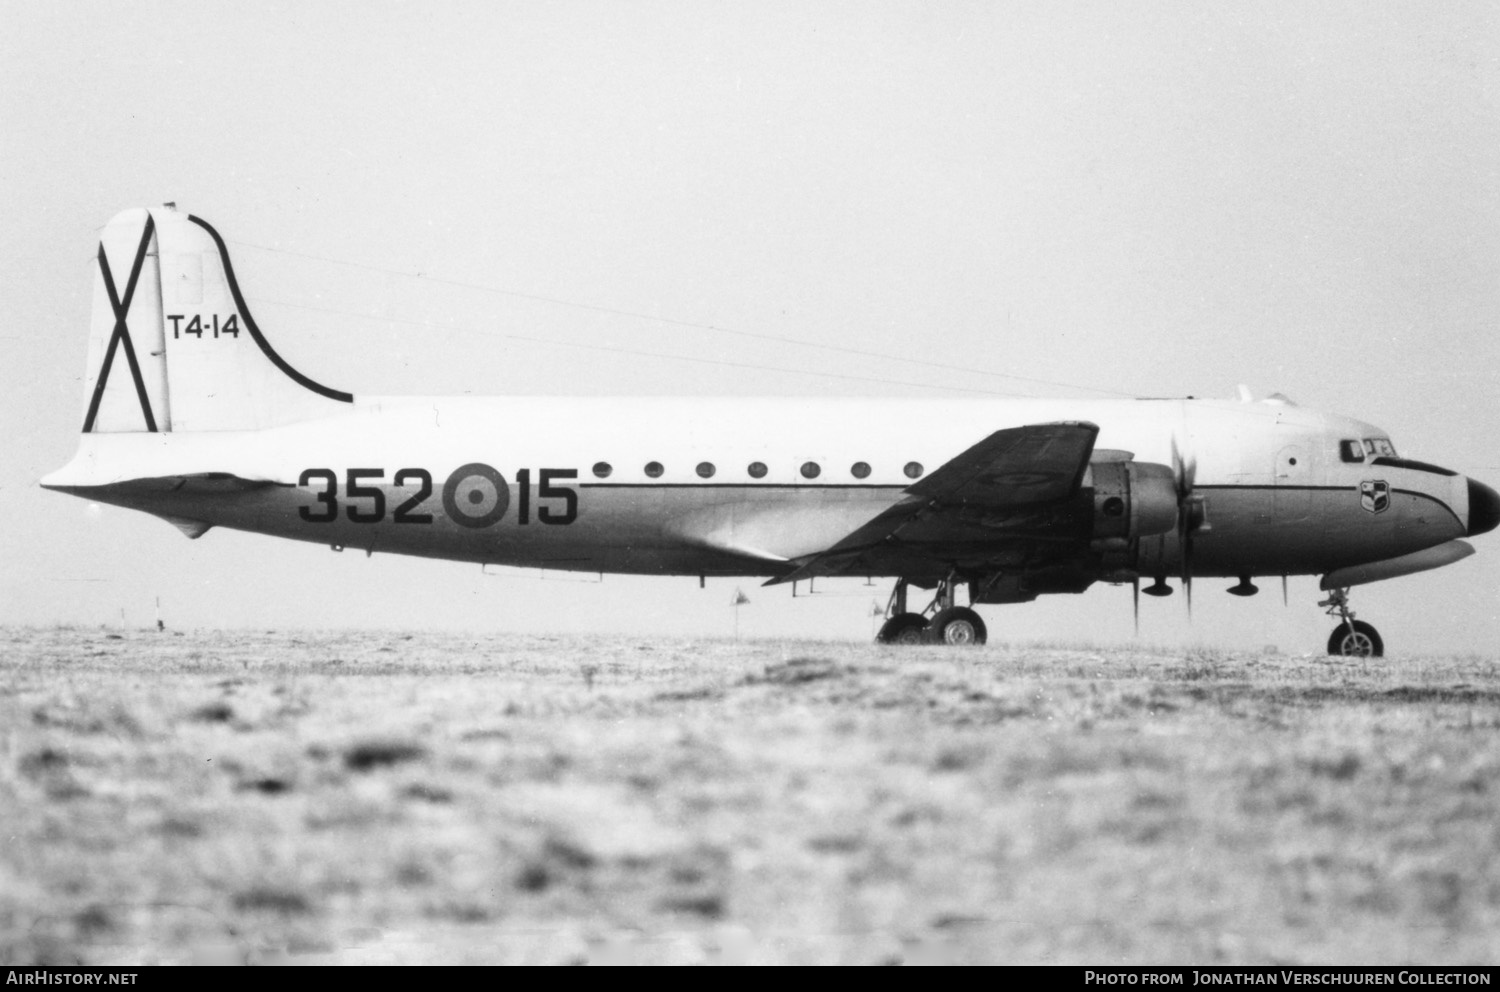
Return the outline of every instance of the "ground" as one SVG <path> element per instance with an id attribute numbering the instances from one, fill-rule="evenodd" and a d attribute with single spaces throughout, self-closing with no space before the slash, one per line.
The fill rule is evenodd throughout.
<path id="1" fill-rule="evenodd" d="M 0 629 L 0 961 L 8 964 L 213 961 L 498 962 L 1494 963 L 1500 955 L 1500 679 L 1490 658 L 1415 657 L 1363 660 L 1207 651 L 999 645 L 982 648 L 356 632 L 177 632 Z"/>

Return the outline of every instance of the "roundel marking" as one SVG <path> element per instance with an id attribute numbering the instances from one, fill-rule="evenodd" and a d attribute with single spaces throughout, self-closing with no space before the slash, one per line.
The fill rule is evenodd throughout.
<path id="1" fill-rule="evenodd" d="M 508 508 L 510 498 L 508 485 L 504 477 L 493 468 L 482 463 L 468 463 L 453 471 L 444 483 L 442 493 L 442 505 L 449 519 L 463 527 L 478 529 L 490 526 L 502 519 Z"/>

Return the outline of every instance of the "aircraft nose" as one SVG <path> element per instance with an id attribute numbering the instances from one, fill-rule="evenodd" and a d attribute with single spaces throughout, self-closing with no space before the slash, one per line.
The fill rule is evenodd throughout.
<path id="1" fill-rule="evenodd" d="M 1473 536 L 1491 531 L 1500 525 L 1500 495 L 1495 489 L 1468 477 L 1469 516 L 1468 535 Z"/>

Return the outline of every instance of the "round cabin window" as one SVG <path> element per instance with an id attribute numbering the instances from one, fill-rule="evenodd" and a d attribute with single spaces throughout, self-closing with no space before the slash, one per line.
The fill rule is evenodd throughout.
<path id="1" fill-rule="evenodd" d="M 612 473 L 612 467 L 609 463 L 601 461 L 594 464 L 592 468 L 593 475 L 601 479 L 608 478 Z"/>
<path id="2" fill-rule="evenodd" d="M 866 479 L 871 473 L 871 468 L 869 464 L 862 461 L 854 463 L 851 467 L 851 472 L 852 476 L 858 479 Z"/>
<path id="3" fill-rule="evenodd" d="M 706 479 L 712 478 L 717 470 L 711 462 L 704 461 L 699 463 L 696 467 L 696 472 L 699 477 Z"/>
<path id="4" fill-rule="evenodd" d="M 645 474 L 651 478 L 659 478 L 664 472 L 664 468 L 662 464 L 656 461 L 648 462 L 644 469 Z"/>
<path id="5" fill-rule="evenodd" d="M 916 479 L 922 476 L 924 469 L 920 462 L 912 461 L 906 464 L 903 470 L 905 475 L 909 478 Z"/>
<path id="6" fill-rule="evenodd" d="M 750 476 L 757 479 L 764 478 L 767 474 L 768 470 L 766 465 L 761 462 L 757 461 L 749 464 L 747 471 Z"/>

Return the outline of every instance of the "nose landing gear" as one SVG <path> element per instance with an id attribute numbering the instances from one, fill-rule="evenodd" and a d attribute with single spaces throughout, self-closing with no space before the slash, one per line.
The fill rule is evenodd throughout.
<path id="1" fill-rule="evenodd" d="M 1339 617 L 1342 622 L 1333 631 L 1328 641 L 1327 652 L 1330 656 L 1383 657 L 1383 641 L 1373 625 L 1355 619 L 1355 615 L 1348 605 L 1348 587 L 1330 590 L 1328 599 L 1318 602 L 1329 615 Z"/>
<path id="2" fill-rule="evenodd" d="M 956 606 L 954 602 L 955 579 L 951 576 L 939 583 L 933 600 L 921 613 L 907 612 L 907 579 L 898 579 L 886 610 L 887 618 L 876 637 L 877 643 L 896 644 L 937 643 L 957 646 L 982 645 L 987 641 L 987 630 L 982 618 L 972 608 Z"/>

